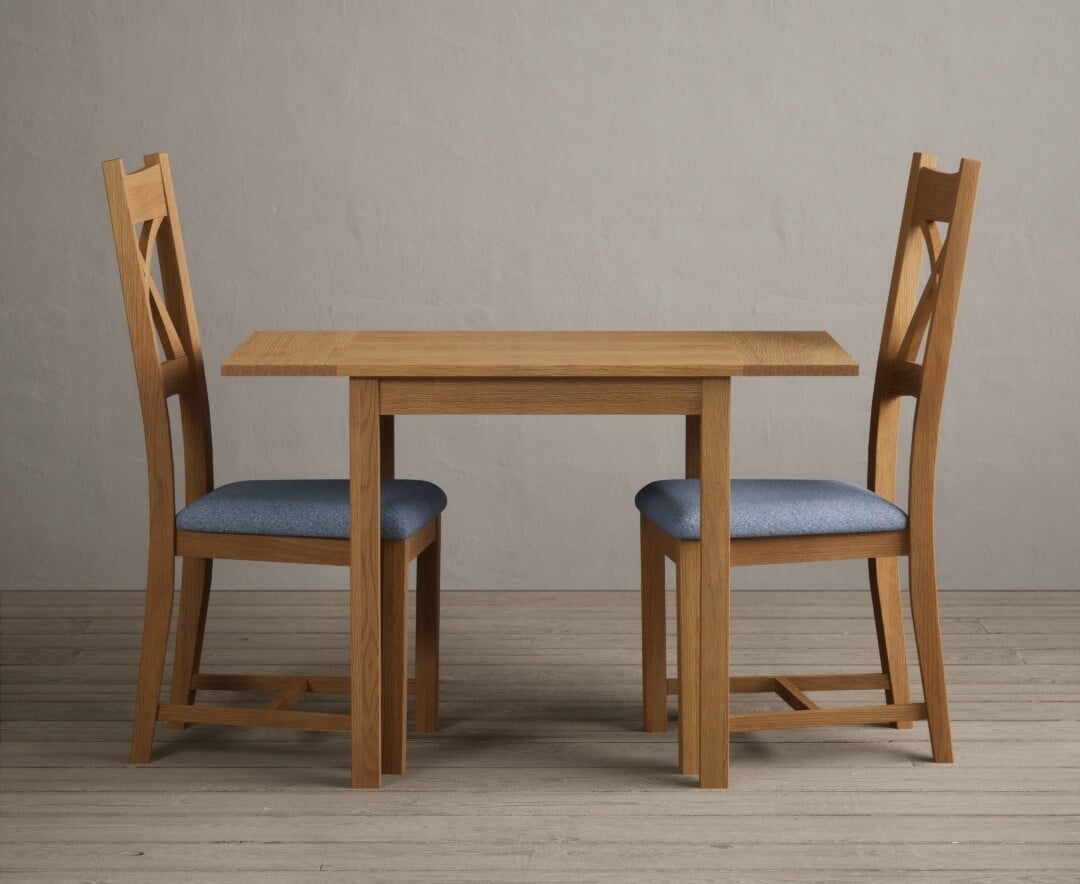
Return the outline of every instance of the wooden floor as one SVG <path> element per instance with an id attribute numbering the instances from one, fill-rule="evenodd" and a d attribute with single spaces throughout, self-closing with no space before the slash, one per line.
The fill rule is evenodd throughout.
<path id="1" fill-rule="evenodd" d="M 942 604 L 957 763 L 933 765 L 923 722 L 906 731 L 867 726 L 737 735 L 729 791 L 701 791 L 676 773 L 676 735 L 640 732 L 639 624 L 636 593 L 458 592 L 443 595 L 443 730 L 409 739 L 409 772 L 374 792 L 347 789 L 348 746 L 344 736 L 202 726 L 179 732 L 160 727 L 154 764 L 137 767 L 126 763 L 141 610 L 138 592 L 8 592 L 0 594 L 2 754 L 0 876 L 6 882 L 273 882 L 436 881 L 444 882 L 853 881 L 1076 882 L 1080 876 L 1080 592 L 945 593 Z M 346 674 L 346 594 L 342 592 L 217 592 L 211 604 L 204 670 Z M 735 673 L 867 670 L 877 662 L 869 598 L 861 592 L 745 593 L 735 594 L 733 652 Z M 737 709 L 779 708 L 777 698 L 742 696 Z M 306 706 L 339 709 L 333 697 Z"/>

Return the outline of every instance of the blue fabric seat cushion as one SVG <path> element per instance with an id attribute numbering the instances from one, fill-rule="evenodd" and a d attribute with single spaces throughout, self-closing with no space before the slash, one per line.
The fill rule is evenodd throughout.
<path id="1" fill-rule="evenodd" d="M 864 488 L 838 481 L 790 479 L 736 479 L 731 482 L 731 535 L 733 539 L 879 532 L 905 530 L 908 524 L 907 514 L 894 504 Z M 700 540 L 700 485 L 698 479 L 658 480 L 645 486 L 635 497 L 636 507 L 653 523 L 675 539 Z"/>
<path id="2" fill-rule="evenodd" d="M 349 480 L 260 480 L 231 483 L 209 492 L 180 511 L 175 519 L 178 530 L 197 532 L 346 539 L 350 533 Z M 381 537 L 388 540 L 404 540 L 416 534 L 445 509 L 448 497 L 437 485 L 421 480 L 391 479 L 382 481 L 380 499 Z"/>

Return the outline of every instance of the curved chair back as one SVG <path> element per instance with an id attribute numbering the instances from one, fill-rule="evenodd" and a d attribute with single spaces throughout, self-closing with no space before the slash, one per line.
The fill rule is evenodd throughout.
<path id="1" fill-rule="evenodd" d="M 172 442 L 167 398 L 179 395 L 187 504 L 213 489 L 213 465 L 210 420 L 203 358 L 167 154 L 159 153 L 144 156 L 145 167 L 127 174 L 120 158 L 102 164 L 141 406 L 149 477 L 151 537 L 172 546 L 176 507 Z M 151 269 L 156 252 L 162 291 L 158 287 Z"/>
<path id="2" fill-rule="evenodd" d="M 911 444 L 908 510 L 912 520 L 932 520 L 937 445 L 943 399 L 980 169 L 979 162 L 963 158 L 956 173 L 937 172 L 934 155 L 917 153 L 913 156 L 878 360 L 870 426 L 868 488 L 896 503 L 901 397 L 912 396 L 917 400 Z M 929 259 L 929 275 L 920 295 L 918 291 L 924 248 Z M 938 224 L 948 225 L 943 239 Z"/>

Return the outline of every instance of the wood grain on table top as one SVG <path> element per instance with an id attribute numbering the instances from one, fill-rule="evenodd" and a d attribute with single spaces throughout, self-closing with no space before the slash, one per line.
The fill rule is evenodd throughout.
<path id="1" fill-rule="evenodd" d="M 221 364 L 224 376 L 506 377 L 695 377 L 718 376 L 858 375 L 858 363 L 825 331 L 256 331 Z"/>

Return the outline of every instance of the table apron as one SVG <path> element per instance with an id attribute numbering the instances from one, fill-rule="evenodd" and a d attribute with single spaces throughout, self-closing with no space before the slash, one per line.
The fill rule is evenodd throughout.
<path id="1" fill-rule="evenodd" d="M 569 377 L 565 378 L 384 378 L 380 380 L 380 412 L 385 415 L 431 414 L 606 415 L 677 415 L 700 414 L 702 381 L 699 377 L 677 378 L 666 377 L 612 378 Z"/>

